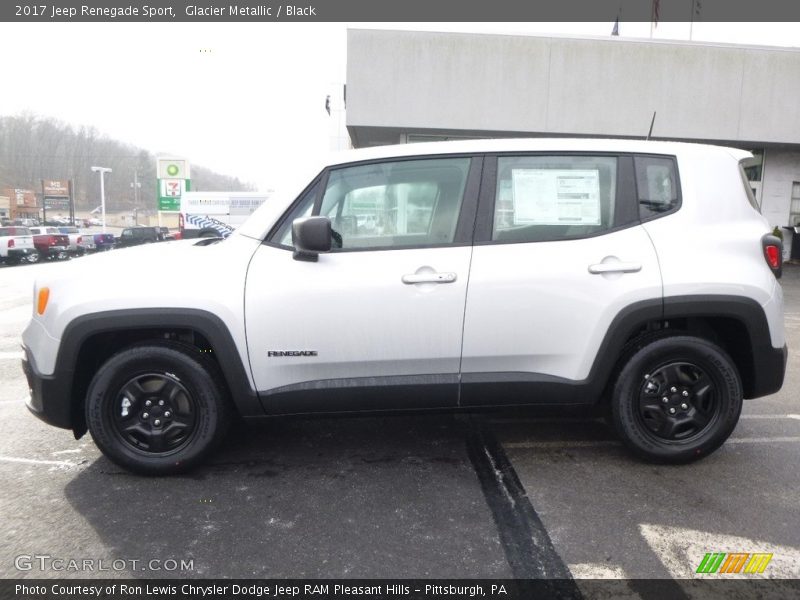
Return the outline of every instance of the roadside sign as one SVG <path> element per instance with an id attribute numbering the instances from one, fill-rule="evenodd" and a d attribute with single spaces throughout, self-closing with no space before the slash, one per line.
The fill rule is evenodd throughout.
<path id="1" fill-rule="evenodd" d="M 181 196 L 190 189 L 190 165 L 185 159 L 174 157 L 162 157 L 157 159 L 158 191 L 158 212 L 179 212 Z"/>

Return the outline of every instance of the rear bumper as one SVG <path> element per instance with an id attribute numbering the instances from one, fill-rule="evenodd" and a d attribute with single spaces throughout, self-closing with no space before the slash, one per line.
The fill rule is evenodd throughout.
<path id="1" fill-rule="evenodd" d="M 53 376 L 45 376 L 39 373 L 27 348 L 24 348 L 25 356 L 22 360 L 22 368 L 28 383 L 30 395 L 26 403 L 29 410 L 40 419 L 49 424 L 61 428 L 72 429 L 72 421 L 70 397 L 69 390 L 71 386 L 65 384 L 64 378 L 59 376 L 57 371 Z"/>
<path id="2" fill-rule="evenodd" d="M 35 248 L 17 248 L 13 249 L 8 249 L 8 258 L 23 258 L 32 254 L 36 252 Z"/>
<path id="3" fill-rule="evenodd" d="M 49 256 L 57 256 L 63 253 L 69 253 L 69 247 L 63 246 L 49 246 L 42 249 L 41 252 Z"/>
<path id="4" fill-rule="evenodd" d="M 788 349 L 785 344 L 782 348 L 764 347 L 755 350 L 755 366 L 751 393 L 746 396 L 751 399 L 761 397 L 778 392 L 783 385 L 788 357 Z"/>

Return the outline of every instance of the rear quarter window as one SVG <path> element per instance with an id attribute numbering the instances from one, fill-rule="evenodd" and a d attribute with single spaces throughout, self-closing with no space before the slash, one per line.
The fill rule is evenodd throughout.
<path id="1" fill-rule="evenodd" d="M 680 191 L 675 160 L 671 157 L 635 156 L 635 167 L 636 183 L 640 217 L 643 220 L 654 218 L 677 209 L 680 203 Z"/>
<path id="2" fill-rule="evenodd" d="M 746 159 L 739 162 L 739 170 L 747 199 L 751 206 L 760 213 L 761 211 L 752 189 L 746 170 L 749 166 L 750 159 Z"/>

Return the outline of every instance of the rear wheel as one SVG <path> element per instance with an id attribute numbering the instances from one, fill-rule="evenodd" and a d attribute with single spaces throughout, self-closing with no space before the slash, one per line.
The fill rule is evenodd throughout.
<path id="1" fill-rule="evenodd" d="M 231 407 L 221 384 L 221 376 L 214 363 L 202 357 L 191 347 L 170 343 L 159 343 L 132 347 L 115 355 L 100 368 L 89 386 L 86 404 L 87 424 L 96 444 L 114 462 L 132 471 L 150 475 L 161 475 L 182 472 L 198 464 L 223 438 L 230 420 Z"/>
<path id="2" fill-rule="evenodd" d="M 646 345 L 634 353 L 620 372 L 612 396 L 612 421 L 624 443 L 639 456 L 654 462 L 683 463 L 702 458 L 723 444 L 737 424 L 742 406 L 742 388 L 738 372 L 731 358 L 719 347 L 703 339 L 686 336 L 675 336 L 660 339 Z"/>

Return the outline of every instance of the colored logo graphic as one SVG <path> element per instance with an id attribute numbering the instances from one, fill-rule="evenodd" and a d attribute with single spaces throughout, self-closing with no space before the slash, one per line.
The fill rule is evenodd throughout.
<path id="1" fill-rule="evenodd" d="M 167 166 L 167 174 L 172 177 L 176 176 L 179 172 L 179 168 L 176 164 L 171 164 Z"/>
<path id="2" fill-rule="evenodd" d="M 706 553 L 703 559 L 697 569 L 695 573 L 714 574 L 748 573 L 750 574 L 763 573 L 773 557 L 773 553 L 721 553 Z"/>

